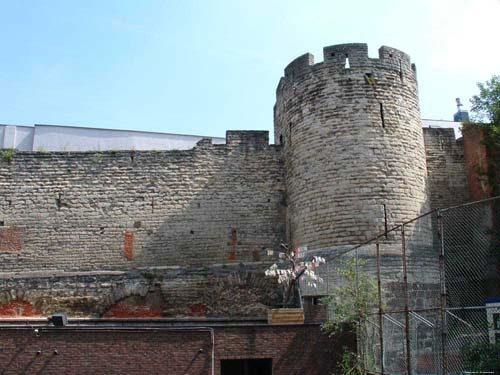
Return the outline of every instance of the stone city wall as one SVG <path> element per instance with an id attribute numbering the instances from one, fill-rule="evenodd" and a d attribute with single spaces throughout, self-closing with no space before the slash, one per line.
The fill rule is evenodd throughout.
<path id="1" fill-rule="evenodd" d="M 461 139 L 456 141 L 453 128 L 423 128 L 426 154 L 426 160 L 430 198 L 432 209 L 439 208 L 444 208 L 459 205 L 465 203 L 469 200 L 469 196 L 466 167 L 463 143 Z"/>
<path id="2" fill-rule="evenodd" d="M 267 278 L 263 275 L 263 265 L 257 264 L 236 264 L 197 268 L 193 267 L 175 267 L 139 269 L 128 271 L 98 271 L 69 273 L 65 272 L 9 274 L 4 273 L 0 274 L 0 318 L 30 317 L 37 316 L 44 317 L 63 311 L 71 317 L 146 318 L 221 317 L 267 317 L 267 308 L 280 306 L 281 298 L 280 290 L 273 279 Z"/>
<path id="3" fill-rule="evenodd" d="M 4 153 L 0 163 L 0 272 L 20 272 L 46 270 L 80 271 L 91 270 L 123 270 L 137 267 L 182 265 L 205 266 L 224 263 L 261 261 L 266 248 L 275 248 L 284 238 L 284 179 L 279 146 L 268 145 L 268 132 L 228 132 L 226 145 L 212 145 L 209 139 L 201 141 L 192 150 L 172 151 L 142 151 L 70 152 L 18 152 L 11 155 Z"/>

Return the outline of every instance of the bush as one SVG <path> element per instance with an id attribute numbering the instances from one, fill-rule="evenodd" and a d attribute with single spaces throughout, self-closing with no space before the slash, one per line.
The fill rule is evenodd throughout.
<path id="1" fill-rule="evenodd" d="M 461 353 L 464 366 L 468 371 L 495 371 L 495 373 L 500 373 L 500 343 L 493 344 L 487 343 L 474 343 L 476 344 L 471 344 L 462 348 Z"/>

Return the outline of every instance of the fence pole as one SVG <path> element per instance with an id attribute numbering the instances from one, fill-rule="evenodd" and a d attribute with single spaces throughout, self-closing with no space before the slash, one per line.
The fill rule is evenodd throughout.
<path id="1" fill-rule="evenodd" d="M 358 347 L 363 365 L 363 368 L 367 368 L 365 352 L 366 339 L 366 335 L 364 335 L 364 326 L 365 322 L 363 322 L 362 317 L 358 310 Z M 355 287 L 355 291 L 356 309 L 358 309 L 359 288 L 359 279 L 358 275 L 360 271 L 359 268 L 359 261 L 358 248 L 356 248 L 355 253 L 355 280 L 356 284 Z"/>
<path id="2" fill-rule="evenodd" d="M 380 246 L 378 240 L 376 243 L 376 252 L 377 272 L 378 292 L 379 324 L 379 333 L 380 355 L 380 364 L 381 374 L 384 375 L 384 356 L 383 333 L 383 313 L 382 300 L 381 283 L 380 260 Z"/>
<path id="3" fill-rule="evenodd" d="M 404 223 L 401 228 L 402 246 L 402 254 L 403 276 L 403 283 L 404 299 L 405 325 L 406 347 L 406 374 L 411 375 L 411 346 L 410 335 L 409 302 L 408 287 L 407 270 L 406 251 L 405 228 Z"/>
<path id="4" fill-rule="evenodd" d="M 447 296 L 445 270 L 445 258 L 444 235 L 444 224 L 443 217 L 441 211 L 438 211 L 437 219 L 438 221 L 438 232 L 440 240 L 440 244 L 439 265 L 441 289 L 440 308 L 441 330 L 441 347 L 442 369 L 442 373 L 445 375 L 448 373 L 448 367 L 446 350 L 447 338 L 447 327 L 446 318 Z"/>

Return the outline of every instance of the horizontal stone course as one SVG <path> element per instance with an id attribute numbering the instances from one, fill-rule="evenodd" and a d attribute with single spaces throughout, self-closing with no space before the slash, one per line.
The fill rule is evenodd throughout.
<path id="1" fill-rule="evenodd" d="M 283 206 L 284 179 L 279 147 L 268 145 L 268 132 L 229 132 L 227 145 L 214 145 L 202 141 L 193 150 L 173 151 L 46 153 L 17 152 L 10 162 L 0 160 L 0 220 L 4 223 L 0 230 L 0 271 L 77 270 L 125 269 L 142 266 L 203 265 L 228 262 L 228 252 L 234 252 L 236 262 L 253 261 L 256 251 L 265 255 L 265 248 L 275 248 L 284 237 Z M 233 230 L 238 238 L 235 244 L 231 241 Z"/>

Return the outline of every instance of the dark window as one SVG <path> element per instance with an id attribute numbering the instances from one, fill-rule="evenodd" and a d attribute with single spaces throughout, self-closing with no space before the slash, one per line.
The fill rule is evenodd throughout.
<path id="1" fill-rule="evenodd" d="M 322 299 L 323 298 L 327 296 L 323 296 L 319 295 L 317 296 L 308 296 L 304 297 L 306 304 L 313 305 L 323 305 L 324 303 Z"/>
<path id="2" fill-rule="evenodd" d="M 242 360 L 221 360 L 221 375 L 272 375 L 272 359 L 244 359 Z"/>
<path id="3" fill-rule="evenodd" d="M 312 304 L 315 305 L 322 305 L 322 302 L 321 297 L 313 297 L 312 300 Z"/>

